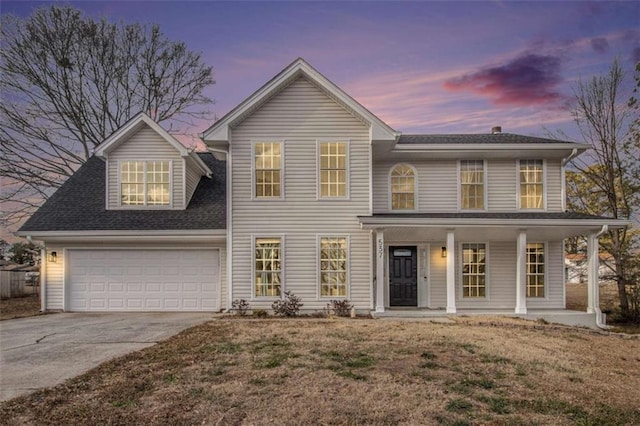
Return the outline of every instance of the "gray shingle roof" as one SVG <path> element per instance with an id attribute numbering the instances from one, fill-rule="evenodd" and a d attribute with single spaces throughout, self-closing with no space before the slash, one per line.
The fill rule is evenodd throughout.
<path id="1" fill-rule="evenodd" d="M 555 143 L 571 143 L 571 142 L 528 136 L 506 133 L 496 133 L 494 134 L 432 134 L 400 135 L 398 142 L 400 144 L 495 144 L 546 143 L 546 144 Z"/>
<path id="2" fill-rule="evenodd" d="M 213 172 L 212 178 L 202 177 L 186 210 L 105 210 L 105 162 L 96 157 L 92 157 L 82 166 L 42 205 L 20 229 L 20 232 L 39 231 L 78 231 L 101 230 L 175 230 L 226 229 L 226 162 L 217 160 L 210 153 L 199 153 L 200 157 Z"/>

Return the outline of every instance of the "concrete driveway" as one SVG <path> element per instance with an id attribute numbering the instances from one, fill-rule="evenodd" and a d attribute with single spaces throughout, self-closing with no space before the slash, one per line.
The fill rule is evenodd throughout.
<path id="1" fill-rule="evenodd" d="M 36 390 L 40 388 L 52 386 L 83 373 L 105 361 L 150 346 L 192 326 L 203 323 L 214 318 L 211 313 L 60 313 L 34 317 L 0 321 L 0 400 L 4 401 Z"/>

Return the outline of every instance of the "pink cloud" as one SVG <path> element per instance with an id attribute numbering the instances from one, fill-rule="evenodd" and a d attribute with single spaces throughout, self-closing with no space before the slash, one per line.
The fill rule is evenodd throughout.
<path id="1" fill-rule="evenodd" d="M 560 72 L 561 65 L 559 57 L 548 55 L 540 55 L 529 53 L 520 56 L 503 65 L 481 69 L 481 70 L 448 80 L 444 84 L 444 88 L 450 91 L 470 91 L 489 98 L 494 105 L 515 105 L 520 106 L 543 105 L 559 105 L 565 98 L 558 90 L 558 86 L 563 82 Z"/>

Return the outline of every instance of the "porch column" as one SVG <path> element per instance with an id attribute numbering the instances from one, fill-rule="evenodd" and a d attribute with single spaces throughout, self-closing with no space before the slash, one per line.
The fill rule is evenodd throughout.
<path id="1" fill-rule="evenodd" d="M 384 312 L 385 308 L 384 291 L 384 252 L 384 229 L 376 229 L 376 243 L 375 247 L 376 263 L 376 303 L 375 312 Z"/>
<path id="2" fill-rule="evenodd" d="M 588 263 L 588 294 L 587 313 L 595 313 L 599 316 L 601 315 L 599 299 L 599 237 L 600 233 L 590 233 L 588 237 L 587 251 Z"/>
<path id="3" fill-rule="evenodd" d="M 455 245 L 454 230 L 447 230 L 447 240 L 446 247 L 447 249 L 446 266 L 447 301 L 446 313 L 456 313 L 455 296 Z"/>
<path id="4" fill-rule="evenodd" d="M 527 314 L 526 299 L 526 256 L 527 236 L 525 230 L 519 230 L 517 240 L 517 254 L 516 277 L 516 301 L 515 314 Z"/>

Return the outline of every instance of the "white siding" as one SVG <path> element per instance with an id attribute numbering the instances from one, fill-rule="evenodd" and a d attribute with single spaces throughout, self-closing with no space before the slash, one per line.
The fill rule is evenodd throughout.
<path id="1" fill-rule="evenodd" d="M 488 210 L 493 211 L 512 211 L 518 208 L 517 203 L 517 161 L 511 160 L 488 160 L 486 165 L 488 188 L 484 188 L 488 196 Z"/>
<path id="2" fill-rule="evenodd" d="M 563 270 L 564 264 L 563 245 L 562 241 L 555 241 L 546 243 L 546 251 L 545 256 L 546 266 L 546 285 L 544 298 L 527 298 L 527 307 L 531 309 L 542 308 L 551 308 L 564 309 L 564 293 Z M 530 242 L 534 241 L 529 238 Z"/>
<path id="3" fill-rule="evenodd" d="M 442 258 L 441 247 L 446 245 L 445 241 L 444 242 L 431 243 L 430 258 L 430 275 L 429 279 L 430 301 L 429 307 L 433 309 L 445 308 L 447 299 L 446 292 L 446 258 Z"/>
<path id="4" fill-rule="evenodd" d="M 109 208 L 119 208 L 120 205 L 118 197 L 119 191 L 118 185 L 119 181 L 118 172 L 118 160 L 172 160 L 173 169 L 171 187 L 172 185 L 172 196 L 173 208 L 178 209 L 184 209 L 183 198 L 185 184 L 183 180 L 183 160 L 175 148 L 168 143 L 152 129 L 145 125 L 137 132 L 109 153 L 108 160 L 108 204 Z"/>
<path id="5" fill-rule="evenodd" d="M 318 298 L 317 257 L 317 234 L 348 235 L 350 239 L 350 299 L 358 309 L 368 309 L 370 305 L 370 290 L 371 282 L 369 233 L 360 229 L 356 216 L 369 214 L 369 136 L 367 127 L 307 80 L 300 78 L 284 89 L 244 121 L 232 131 L 231 152 L 233 160 L 232 181 L 233 213 L 231 218 L 233 225 L 233 299 L 252 297 L 252 236 L 283 235 L 284 280 L 286 288 L 302 298 L 305 309 L 324 309 L 328 300 Z M 350 198 L 346 200 L 318 200 L 316 192 L 317 155 L 316 150 L 317 140 L 349 141 L 350 153 Z M 284 163 L 283 200 L 251 200 L 252 170 L 251 141 L 283 141 Z M 250 303 L 256 308 L 270 308 L 271 302 L 255 300 Z"/>
<path id="6" fill-rule="evenodd" d="M 547 189 L 546 187 L 547 201 L 547 211 L 554 212 L 562 212 L 562 190 L 561 186 L 562 174 L 561 160 L 546 160 L 546 181 Z"/>
<path id="7" fill-rule="evenodd" d="M 404 162 L 415 168 L 417 172 L 416 187 L 418 194 L 417 210 L 425 212 L 451 212 L 457 210 L 457 162 L 452 160 L 444 160 L 442 161 L 434 161 Z M 389 191 L 389 174 L 391 170 L 398 162 L 375 162 L 373 173 L 373 207 L 375 213 L 390 212 Z"/>
<path id="8" fill-rule="evenodd" d="M 61 246 L 48 246 L 46 250 L 46 257 L 49 258 L 51 252 L 55 251 L 57 254 L 57 259 L 56 263 L 47 262 L 46 267 L 46 281 L 45 285 L 46 299 L 46 310 L 63 310 L 64 290 L 64 267 L 65 259 L 63 249 Z"/>
<path id="9" fill-rule="evenodd" d="M 185 185 L 186 199 L 186 206 L 188 206 L 189 202 L 199 183 L 202 175 L 198 170 L 197 171 L 191 161 L 186 161 L 186 181 Z"/>
<path id="10" fill-rule="evenodd" d="M 373 207 L 375 213 L 381 213 L 390 212 L 389 195 L 389 172 L 397 164 L 404 163 L 412 165 L 417 170 L 417 212 L 453 212 L 458 210 L 458 180 L 457 161 L 447 160 L 437 161 L 421 160 L 419 161 L 399 161 L 395 162 L 383 161 L 376 162 L 373 167 Z M 518 161 L 510 159 L 487 160 L 485 170 L 487 174 L 487 211 L 518 211 Z M 546 185 L 547 211 L 562 211 L 561 176 L 562 171 L 559 160 L 546 160 Z"/>

